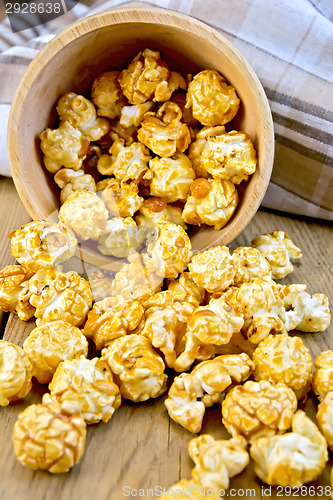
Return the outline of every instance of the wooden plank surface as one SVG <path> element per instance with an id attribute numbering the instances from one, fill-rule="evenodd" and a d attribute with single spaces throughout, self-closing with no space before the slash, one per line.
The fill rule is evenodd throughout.
<path id="1" fill-rule="evenodd" d="M 77 500 L 119 500 L 123 498 L 158 498 L 158 492 L 139 497 L 139 491 L 128 496 L 123 495 L 129 490 L 122 490 L 126 487 L 136 490 L 170 486 L 182 478 L 189 478 L 193 465 L 187 454 L 187 444 L 193 435 L 169 419 L 163 404 L 165 396 L 153 401 L 137 404 L 124 401 L 120 408 L 108 423 L 89 426 L 85 453 L 79 464 L 69 473 L 56 476 L 40 471 L 35 472 L 20 465 L 14 456 L 11 440 L 12 428 L 18 414 L 29 404 L 39 401 L 48 387 L 35 383 L 32 391 L 21 403 L 0 409 L 1 448 L 0 459 L 0 500 Z M 230 247 L 249 244 L 252 238 L 261 233 L 278 229 L 286 231 L 303 252 L 303 258 L 296 263 L 294 273 L 283 280 L 283 283 L 307 283 L 309 292 L 324 292 L 333 304 L 333 235 L 332 226 L 323 222 L 307 220 L 263 211 L 259 211 L 247 228 Z M 7 233 L 30 220 L 19 200 L 12 182 L 8 179 L 0 178 L 0 267 L 13 263 Z M 267 497 L 277 499 L 289 497 L 273 488 L 270 492 L 256 477 L 250 464 L 245 472 L 231 481 L 229 496 L 258 499 Z M 0 321 L 4 327 L 4 339 L 21 345 L 34 326 L 34 322 L 22 323 L 15 315 L 1 314 Z M 324 333 L 301 334 L 314 357 L 323 349 L 333 348 L 333 324 Z M 206 412 L 202 433 L 209 432 L 217 438 L 229 438 L 222 424 L 220 407 L 214 407 Z M 328 485 L 331 462 L 317 481 L 306 486 Z M 313 418 L 315 414 L 315 400 L 311 396 L 306 405 L 306 410 Z M 315 497 L 328 498 L 324 490 L 323 495 L 316 494 Z M 310 494 L 298 496 L 309 499 L 314 497 Z"/>

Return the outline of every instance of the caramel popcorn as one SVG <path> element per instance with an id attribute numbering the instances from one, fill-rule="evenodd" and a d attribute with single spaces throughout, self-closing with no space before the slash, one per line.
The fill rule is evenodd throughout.
<path id="1" fill-rule="evenodd" d="M 3 268 L 0 272 L 0 310 L 7 312 L 17 312 L 18 299 L 19 294 L 21 290 L 21 284 L 26 281 L 29 280 L 33 273 L 20 265 L 13 265 Z"/>
<path id="2" fill-rule="evenodd" d="M 121 111 L 121 114 L 119 122 L 120 126 L 125 128 L 134 127 L 138 127 L 140 124 L 145 113 L 152 110 L 154 106 L 154 101 L 147 101 L 143 103 L 130 106 L 124 106 Z"/>
<path id="3" fill-rule="evenodd" d="M 214 229 L 218 230 L 225 226 L 232 216 L 238 204 L 239 199 L 237 191 L 233 183 L 227 180 L 211 179 L 197 178 L 192 183 L 190 189 L 190 193 L 185 204 L 182 216 L 185 222 L 192 225 L 197 225 L 206 224 L 210 226 L 214 226 Z"/>
<path id="4" fill-rule="evenodd" d="M 82 355 L 87 357 L 88 351 L 88 343 L 85 337 L 78 328 L 64 321 L 60 320 L 46 323 L 32 330 L 24 342 L 23 345 L 24 350 L 27 355 L 32 366 L 32 374 L 42 385 L 50 382 L 56 369 L 60 362 L 77 358 Z"/>
<path id="5" fill-rule="evenodd" d="M 329 392 L 333 391 L 333 350 L 327 350 L 320 353 L 314 361 L 314 365 L 315 369 L 313 374 L 312 385 L 313 390 L 321 401 Z"/>
<path id="6" fill-rule="evenodd" d="M 232 260 L 233 264 L 236 269 L 236 273 L 234 279 L 234 284 L 239 287 L 244 283 L 253 281 L 258 278 L 271 275 L 271 269 L 267 260 L 257 249 L 249 247 L 237 247 L 232 253 Z"/>
<path id="7" fill-rule="evenodd" d="M 201 155 L 208 143 L 207 140 L 208 137 L 217 137 L 227 133 L 224 126 L 209 127 L 205 126 L 201 130 L 196 131 L 195 139 L 190 146 L 189 149 L 188 155 L 192 163 L 192 165 L 197 177 L 204 178 L 209 178 L 210 176 L 206 169 L 201 161 Z"/>
<path id="8" fill-rule="evenodd" d="M 254 469 L 261 480 L 270 485 L 289 486 L 293 488 L 302 486 L 303 484 L 316 479 L 322 472 L 328 459 L 327 445 L 325 440 L 314 423 L 307 417 L 303 411 L 299 411 L 293 416 L 292 428 L 292 432 L 282 435 L 265 438 L 261 438 L 252 445 L 250 451 L 251 456 L 255 462 Z"/>
<path id="9" fill-rule="evenodd" d="M 83 96 L 71 92 L 61 96 L 58 100 L 57 105 L 57 110 L 61 122 L 67 122 L 78 130 L 91 141 L 97 141 L 109 131 L 110 125 L 108 121 L 104 118 L 98 118 L 96 115 L 96 110 L 92 102 L 87 99 Z"/>
<path id="10" fill-rule="evenodd" d="M 316 415 L 318 426 L 321 432 L 325 438 L 327 442 L 329 449 L 333 452 L 333 392 L 328 392 L 325 396 L 321 402 L 318 407 L 317 415 Z"/>
<path id="11" fill-rule="evenodd" d="M 252 246 L 258 249 L 267 259 L 272 269 L 272 277 L 275 279 L 279 279 L 285 277 L 293 271 L 293 266 L 289 258 L 295 259 L 299 259 L 302 257 L 301 250 L 294 244 L 286 233 L 282 231 L 274 231 L 271 233 L 266 233 L 253 239 Z"/>
<path id="12" fill-rule="evenodd" d="M 201 286 L 211 293 L 215 293 L 226 289 L 233 284 L 235 275 L 235 268 L 233 264 L 233 260 L 229 252 L 229 248 L 225 246 L 216 246 L 195 255 L 192 259 L 188 266 L 192 277 L 194 281 L 197 285 Z"/>
<path id="13" fill-rule="evenodd" d="M 66 360 L 59 364 L 49 385 L 50 392 L 53 397 L 62 404 L 70 405 L 75 404 L 80 406 L 82 416 L 88 424 L 97 423 L 102 421 L 107 423 L 121 403 L 121 398 L 118 387 L 113 380 L 113 375 L 107 363 L 98 358 L 90 360 L 82 356 L 78 359 Z"/>
<path id="14" fill-rule="evenodd" d="M 72 169 L 61 168 L 55 175 L 54 178 L 55 183 L 61 188 L 60 197 L 61 204 L 63 204 L 73 192 L 80 190 L 87 191 L 96 192 L 96 186 L 94 178 L 89 174 L 85 174 L 84 170 L 79 170 L 75 171 Z"/>
<path id="15" fill-rule="evenodd" d="M 118 71 L 108 71 L 101 74 L 94 80 L 91 91 L 91 99 L 97 110 L 97 115 L 111 119 L 119 117 L 126 102 L 126 101 L 122 95 L 122 91 L 119 84 L 118 79 L 120 72 Z"/>
<path id="16" fill-rule="evenodd" d="M 111 296 L 111 287 L 114 277 L 115 273 L 111 271 L 106 270 L 99 268 L 98 268 L 88 271 L 89 280 L 88 278 L 92 293 L 93 303 L 99 301 Z"/>
<path id="17" fill-rule="evenodd" d="M 215 440 L 211 435 L 203 434 L 191 440 L 188 445 L 189 455 L 196 465 L 192 471 L 192 480 L 196 483 L 201 485 L 211 491 L 216 490 L 227 489 L 231 478 L 241 473 L 249 463 L 250 458 L 246 448 L 248 447 L 245 439 L 241 437 L 237 437 L 227 440 Z"/>
<path id="18" fill-rule="evenodd" d="M 40 134 L 41 143 L 40 146 L 44 155 L 43 159 L 45 167 L 52 173 L 56 173 L 61 167 L 63 167 L 75 170 L 79 170 L 82 166 L 83 161 L 86 157 L 89 145 L 89 139 L 83 135 L 80 131 L 67 122 L 62 122 L 57 130 L 48 128 Z"/>
<path id="19" fill-rule="evenodd" d="M 240 101 L 235 90 L 217 71 L 211 70 L 204 70 L 194 76 L 188 87 L 186 103 L 186 108 L 192 107 L 192 111 L 194 118 L 204 125 L 210 126 L 223 125 L 227 123 L 233 119 L 239 109 Z"/>
<path id="20" fill-rule="evenodd" d="M 185 497 L 191 497 L 191 499 L 196 500 L 202 499 L 202 497 L 206 497 L 212 500 L 221 500 L 221 496 L 215 493 L 215 491 L 211 488 L 207 489 L 191 480 L 182 479 L 177 483 L 171 486 L 168 490 L 164 492 L 161 498 L 165 497 L 169 500 L 179 500 L 181 494 Z"/>
<path id="21" fill-rule="evenodd" d="M 203 303 L 205 296 L 205 289 L 201 286 L 197 284 L 193 279 L 191 273 L 187 272 L 182 272 L 177 279 L 171 281 L 168 285 L 168 290 L 177 295 L 179 301 L 186 301 L 197 306 L 201 305 Z"/>
<path id="22" fill-rule="evenodd" d="M 33 272 L 37 272 L 40 269 L 46 269 L 54 267 L 58 264 L 67 260 L 74 255 L 77 243 L 77 241 L 71 229 L 64 224 L 58 223 L 54 223 L 43 220 L 33 221 L 10 233 L 9 237 L 11 241 L 11 254 L 26 268 Z"/>
<path id="23" fill-rule="evenodd" d="M 193 129 L 197 129 L 198 125 L 198 121 L 193 117 L 192 110 L 189 108 L 185 108 L 186 102 L 186 93 L 179 91 L 180 92 L 175 92 L 172 96 L 171 100 L 177 104 L 181 110 L 182 112 L 182 121 L 187 125 Z"/>
<path id="24" fill-rule="evenodd" d="M 13 435 L 14 452 L 20 463 L 35 470 L 39 469 L 46 470 L 54 474 L 66 472 L 77 463 L 83 455 L 86 435 L 86 425 L 77 405 L 65 402 L 61 404 L 55 401 L 49 394 L 44 394 L 42 404 L 30 405 L 20 414 L 14 426 Z"/>
<path id="25" fill-rule="evenodd" d="M 105 138 L 106 145 L 103 149 L 104 152 L 109 152 L 112 143 L 120 139 L 124 141 L 125 146 L 128 147 L 134 142 L 137 142 L 137 135 L 138 127 L 133 125 L 134 126 L 126 127 L 122 126 L 119 121 L 112 121 L 109 134 Z"/>
<path id="26" fill-rule="evenodd" d="M 92 239 L 96 241 L 105 229 L 108 218 L 108 212 L 102 200 L 95 193 L 86 191 L 78 190 L 71 194 L 64 204 L 60 207 L 59 214 L 59 219 L 68 226 L 83 240 Z"/>
<path id="27" fill-rule="evenodd" d="M 139 52 L 131 62 L 128 67 L 121 72 L 119 78 L 119 82 L 124 94 L 131 104 L 138 104 L 143 103 L 148 100 L 159 101 L 168 101 L 172 95 L 173 91 L 179 88 L 186 90 L 186 81 L 180 74 L 169 70 L 167 64 L 162 60 L 158 51 L 146 49 L 142 52 Z"/>
<path id="28" fill-rule="evenodd" d="M 138 193 L 139 191 L 136 182 L 122 183 L 113 178 L 109 179 L 106 179 L 97 183 L 97 190 L 101 192 L 101 196 L 111 216 L 118 217 L 132 217 L 136 211 L 140 209 L 143 204 L 144 200 Z"/>
<path id="29" fill-rule="evenodd" d="M 32 366 L 26 354 L 18 345 L 2 340 L 0 340 L 0 406 L 6 406 L 12 402 L 14 402 L 23 398 L 30 392 L 32 385 L 31 381 L 32 375 Z"/>
<path id="30" fill-rule="evenodd" d="M 268 437 L 283 433 L 291 427 L 293 416 L 297 409 L 297 399 L 293 390 L 283 384 L 274 385 L 264 379 L 259 382 L 248 381 L 243 386 L 239 385 L 231 389 L 222 403 L 222 407 L 223 423 L 228 431 L 234 436 L 242 436 L 251 443 L 262 437 Z"/>
<path id="31" fill-rule="evenodd" d="M 107 362 L 115 376 L 115 379 L 120 388 L 121 395 L 125 398 L 135 402 L 145 401 L 151 398 L 156 398 L 165 392 L 166 388 L 167 376 L 164 372 L 165 365 L 161 357 L 157 355 L 153 349 L 150 341 L 142 335 L 131 334 L 117 339 L 108 347 L 102 350 L 102 359 Z"/>
<path id="32" fill-rule="evenodd" d="M 112 342 L 116 339 L 125 335 L 133 331 L 138 325 L 144 313 L 142 305 L 137 301 L 127 301 L 120 296 L 117 296 L 104 299 L 95 303 L 89 314 L 83 330 L 84 335 L 93 340 L 98 350 L 108 346 Z"/>
<path id="33" fill-rule="evenodd" d="M 171 158 L 155 158 L 149 161 L 150 170 L 146 173 L 145 178 L 150 180 L 150 195 L 164 198 L 169 204 L 178 200 L 185 201 L 189 192 L 190 186 L 195 178 L 195 174 L 190 160 L 184 153 L 175 153 Z"/>
<path id="34" fill-rule="evenodd" d="M 224 391 L 234 382 L 240 383 L 247 379 L 254 370 L 254 364 L 246 354 L 243 353 L 239 355 L 225 355 L 216 357 L 212 360 L 201 362 L 195 367 L 191 373 L 183 373 L 174 379 L 169 391 L 168 397 L 165 402 L 165 405 L 171 418 L 178 423 L 191 432 L 195 433 L 200 432 L 205 411 L 206 408 L 211 406 L 215 403 L 221 403 L 224 395 Z"/>
<path id="35" fill-rule="evenodd" d="M 165 199 L 156 197 L 150 197 L 144 201 L 139 211 L 134 218 L 138 226 L 148 229 L 153 228 L 160 224 L 169 223 L 173 223 L 179 225 L 185 229 L 186 227 L 181 215 L 182 211 L 180 207 L 175 206 L 168 204 Z"/>
<path id="36" fill-rule="evenodd" d="M 280 334 L 278 335 L 270 335 L 261 342 L 254 352 L 253 356 L 253 360 L 256 366 L 254 376 L 257 381 L 263 380 L 267 380 L 273 384 L 283 383 L 295 391 L 297 398 L 301 399 L 305 397 L 311 386 L 312 361 L 309 351 L 299 337 L 290 337 L 286 334 Z"/>
<path id="37" fill-rule="evenodd" d="M 163 104 L 156 112 L 147 112 L 144 116 L 141 122 L 141 126 L 138 131 L 138 140 L 150 149 L 157 155 L 164 157 L 170 157 L 174 155 L 176 151 L 183 152 L 187 149 L 191 141 L 190 131 L 186 124 L 182 123 L 182 113 L 178 105 L 169 101 Z"/>
<path id="38" fill-rule="evenodd" d="M 106 226 L 105 231 L 98 239 L 98 250 L 104 255 L 112 255 L 119 258 L 127 257 L 130 254 L 138 251 L 142 248 L 144 241 L 144 235 L 138 229 L 134 220 L 130 217 L 123 218 L 121 217 L 116 217 L 110 220 L 109 220 Z"/>

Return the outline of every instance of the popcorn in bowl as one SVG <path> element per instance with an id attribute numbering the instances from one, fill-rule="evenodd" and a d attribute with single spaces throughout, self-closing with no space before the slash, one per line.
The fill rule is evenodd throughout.
<path id="1" fill-rule="evenodd" d="M 97 183 L 97 190 L 101 196 L 100 202 L 105 204 L 104 209 L 106 207 L 111 217 L 131 217 L 140 209 L 143 204 L 144 200 L 139 194 L 139 190 L 136 182 L 122 183 L 113 178 L 109 178 Z M 103 226 L 103 230 L 105 230 L 105 226 Z"/>
<path id="2" fill-rule="evenodd" d="M 55 174 L 54 179 L 55 183 L 59 186 L 61 190 L 60 195 L 60 200 L 63 205 L 65 202 L 72 193 L 79 190 L 87 191 L 96 192 L 96 184 L 94 178 L 89 174 L 85 174 L 84 170 L 80 169 L 76 171 L 72 169 L 62 168 Z"/>
<path id="3" fill-rule="evenodd" d="M 122 91 L 119 84 L 118 79 L 120 72 L 118 71 L 107 71 L 109 72 L 102 73 L 94 80 L 91 91 L 91 98 L 93 103 L 97 109 L 97 115 L 111 119 L 119 117 L 126 102 L 122 95 Z"/>

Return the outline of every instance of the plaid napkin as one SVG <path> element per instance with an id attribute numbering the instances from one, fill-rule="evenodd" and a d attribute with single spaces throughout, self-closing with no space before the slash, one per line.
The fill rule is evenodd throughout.
<path id="1" fill-rule="evenodd" d="M 147 10 L 152 5 L 172 9 L 193 16 L 215 28 L 234 44 L 250 63 L 262 82 L 271 106 L 275 128 L 276 152 L 273 173 L 263 206 L 287 212 L 325 219 L 333 221 L 333 93 L 332 89 L 333 7 L 331 0 L 278 0 L 204 0 L 153 0 L 148 3 L 135 2 Z M 98 0 L 91 5 L 78 4 L 64 15 L 44 25 L 13 33 L 7 19 L 0 26 L 0 175 L 10 175 L 6 146 L 6 130 L 10 105 L 19 81 L 32 58 L 56 33 L 81 17 L 122 5 L 122 0 Z"/>

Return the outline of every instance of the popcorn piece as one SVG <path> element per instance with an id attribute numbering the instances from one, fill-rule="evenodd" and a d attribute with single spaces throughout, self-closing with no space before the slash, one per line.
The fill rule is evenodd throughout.
<path id="1" fill-rule="evenodd" d="M 19 346 L 3 340 L 0 340 L 0 406 L 6 406 L 12 402 L 16 401 L 25 397 L 30 392 L 32 385 L 31 381 L 32 375 L 32 366 L 26 354 Z"/>
<path id="2" fill-rule="evenodd" d="M 165 497 L 169 500 L 179 500 L 180 494 L 185 497 L 189 497 L 194 500 L 198 500 L 206 497 L 212 500 L 221 500 L 221 496 L 217 494 L 215 490 L 211 488 L 207 489 L 191 480 L 182 479 L 177 483 L 171 486 L 168 490 L 164 492 L 161 498 Z"/>
<path id="3" fill-rule="evenodd" d="M 93 177 L 95 181 L 98 180 L 98 173 L 96 172 L 98 159 L 101 157 L 102 153 L 102 149 L 98 144 L 94 143 L 90 143 L 87 153 L 86 158 L 83 163 L 83 170 L 85 174 L 89 174 Z"/>
<path id="4" fill-rule="evenodd" d="M 204 165 L 201 161 L 201 155 L 203 151 L 207 148 L 208 143 L 207 138 L 211 137 L 214 138 L 226 134 L 225 126 L 209 127 L 205 126 L 196 133 L 195 139 L 190 146 L 188 155 L 192 163 L 192 165 L 197 177 L 204 178 L 209 178 L 210 176 L 207 171 Z"/>
<path id="5" fill-rule="evenodd" d="M 54 267 L 58 264 L 67 260 L 74 255 L 77 243 L 77 241 L 71 229 L 65 225 L 60 223 L 54 223 L 42 220 L 33 221 L 10 233 L 9 237 L 11 241 L 11 254 L 26 268 L 33 272 L 37 272 L 40 269 L 48 269 Z"/>
<path id="6" fill-rule="evenodd" d="M 139 227 L 147 228 L 155 228 L 157 225 L 165 223 L 173 223 L 179 225 L 184 229 L 187 229 L 181 215 L 181 208 L 167 204 L 166 199 L 155 197 L 150 197 L 143 202 L 138 214 L 135 215 L 135 221 Z"/>
<path id="7" fill-rule="evenodd" d="M 156 398 L 165 392 L 166 388 L 167 376 L 164 372 L 165 365 L 161 357 L 156 354 L 150 342 L 145 336 L 131 334 L 117 339 L 108 347 L 102 350 L 102 359 L 108 363 L 115 375 L 115 379 L 119 386 L 121 394 L 125 398 L 135 402 L 148 400 L 150 398 Z"/>
<path id="8" fill-rule="evenodd" d="M 251 282 L 258 278 L 260 278 L 271 275 L 271 269 L 269 264 L 265 257 L 260 252 L 254 248 L 248 247 L 237 247 L 232 253 L 232 260 L 233 264 L 236 269 L 236 273 L 234 279 L 234 285 L 239 286 L 246 282 Z"/>
<path id="9" fill-rule="evenodd" d="M 195 173 L 188 157 L 182 153 L 176 153 L 170 158 L 155 158 L 149 161 L 150 170 L 146 173 L 145 178 L 150 179 L 150 194 L 153 196 L 158 196 L 171 203 L 180 200 L 185 201 L 190 189 L 190 186 L 195 178 Z"/>
<path id="10" fill-rule="evenodd" d="M 325 396 L 321 402 L 318 407 L 317 415 L 316 415 L 318 426 L 321 432 L 325 438 L 327 442 L 329 449 L 333 452 L 333 392 L 328 392 Z"/>
<path id="11" fill-rule="evenodd" d="M 0 309 L 4 311 L 12 312 L 17 313 L 18 297 L 21 290 L 21 284 L 30 279 L 33 273 L 29 271 L 25 268 L 19 265 L 15 265 L 11 266 L 4 267 L 0 272 Z"/>
<path id="12" fill-rule="evenodd" d="M 197 284 L 193 279 L 191 273 L 187 272 L 184 272 L 179 275 L 178 279 L 171 281 L 168 285 L 168 290 L 172 292 L 173 294 L 177 294 L 178 300 L 183 301 L 189 302 L 197 306 L 201 305 L 203 303 L 205 296 L 205 289 L 201 286 Z"/>
<path id="13" fill-rule="evenodd" d="M 98 250 L 104 255 L 112 255 L 119 258 L 127 257 L 130 254 L 138 251 L 142 248 L 144 241 L 144 235 L 138 229 L 134 220 L 130 217 L 123 218 L 121 217 L 116 217 L 110 220 L 109 220 L 105 229 L 106 232 L 101 235 L 98 240 Z"/>
<path id="14" fill-rule="evenodd" d="M 231 121 L 234 117 L 239 109 L 240 101 L 235 90 L 217 71 L 211 70 L 204 70 L 194 76 L 188 87 L 186 108 L 192 107 L 193 117 L 204 125 L 210 126 L 223 125 Z"/>
<path id="15" fill-rule="evenodd" d="M 109 139 L 103 150 L 109 152 L 112 142 L 119 140 L 123 140 L 126 147 L 129 147 L 133 142 L 137 142 L 137 135 L 138 127 L 133 125 L 134 126 L 126 127 L 122 126 L 119 121 L 113 121 L 111 124 L 110 132 L 108 136 L 105 136 L 106 138 L 109 137 Z"/>
<path id="16" fill-rule="evenodd" d="M 222 407 L 223 423 L 228 431 L 234 436 L 242 436 L 251 443 L 262 437 L 270 437 L 276 434 L 282 434 L 291 427 L 293 416 L 297 409 L 297 399 L 293 390 L 283 384 L 272 385 L 270 382 L 262 380 L 258 382 L 247 381 L 243 386 L 239 385 L 231 389 L 222 403 Z"/>
<path id="17" fill-rule="evenodd" d="M 23 343 L 23 347 L 32 365 L 32 374 L 42 385 L 50 382 L 59 363 L 65 360 L 69 360 L 88 355 L 88 343 L 85 337 L 78 328 L 61 320 L 47 323 L 33 329 Z"/>
<path id="18" fill-rule="evenodd" d="M 224 290 L 233 284 L 235 275 L 235 268 L 233 264 L 233 260 L 229 252 L 229 248 L 225 246 L 216 246 L 195 255 L 192 259 L 188 266 L 192 277 L 194 281 L 197 285 L 201 286 L 211 293 L 215 293 Z"/>
<path id="19" fill-rule="evenodd" d="M 134 127 L 138 127 L 140 124 L 145 113 L 152 110 L 154 106 L 154 101 L 147 101 L 143 103 L 130 106 L 124 106 L 121 111 L 121 114 L 119 122 L 120 126 L 125 128 Z"/>
<path id="20" fill-rule="evenodd" d="M 131 180 L 135 180 L 138 184 L 148 169 L 148 163 L 151 158 L 148 150 L 140 142 L 134 142 L 129 146 L 124 146 L 124 140 L 118 138 L 111 147 L 109 151 L 111 155 L 102 155 L 97 164 L 98 171 L 103 175 L 114 175 L 117 180 L 124 182 Z"/>
<path id="21" fill-rule="evenodd" d="M 59 219 L 68 226 L 83 240 L 92 239 L 96 241 L 105 229 L 108 218 L 108 212 L 103 202 L 95 193 L 79 190 L 71 194 L 64 204 L 60 207 L 59 214 Z"/>
<path id="22" fill-rule="evenodd" d="M 169 70 L 167 64 L 162 60 L 158 51 L 146 49 L 142 52 L 138 53 L 136 57 L 132 60 L 127 69 L 125 69 L 120 73 L 119 82 L 124 94 L 128 99 L 131 104 L 138 104 L 143 103 L 148 100 L 159 101 L 168 101 L 172 95 L 173 91 L 179 88 L 186 90 L 186 83 L 184 78 L 178 73 Z"/>
<path id="23" fill-rule="evenodd" d="M 313 390 L 321 401 L 329 392 L 333 391 L 333 350 L 328 350 L 320 353 L 314 361 L 314 365 L 315 369 L 313 374 L 312 385 Z"/>
<path id="24" fill-rule="evenodd" d="M 54 179 L 56 183 L 61 189 L 60 198 L 61 203 L 63 204 L 73 192 L 80 190 L 87 191 L 96 192 L 96 186 L 94 178 L 89 174 L 85 174 L 84 170 L 75 171 L 71 169 L 62 168 L 55 174 Z"/>
<path id="25" fill-rule="evenodd" d="M 148 255 L 152 258 L 148 265 L 155 270 L 157 276 L 169 278 L 176 277 L 185 270 L 192 256 L 191 246 L 191 242 L 187 234 L 181 226 L 170 223 L 164 223 L 166 224 L 161 224 L 157 227 L 158 233 L 158 237 L 154 242 L 150 243 L 147 249 Z"/>
<path id="26" fill-rule="evenodd" d="M 193 181 L 190 188 L 190 192 L 185 205 L 182 216 L 185 222 L 192 225 L 197 225 L 206 224 L 210 226 L 214 226 L 214 229 L 218 230 L 225 226 L 232 216 L 238 204 L 239 199 L 237 191 L 233 183 L 227 180 L 209 179 L 198 178 Z"/>
<path id="27" fill-rule="evenodd" d="M 126 101 L 122 95 L 122 91 L 119 84 L 118 79 L 120 72 L 118 71 L 108 71 L 101 74 L 94 80 L 91 91 L 91 99 L 97 110 L 97 115 L 111 119 L 119 117 L 126 102 Z"/>
<path id="28" fill-rule="evenodd" d="M 83 455 L 86 435 L 86 424 L 79 412 L 79 408 L 74 404 L 61 404 L 55 401 L 49 394 L 44 394 L 42 404 L 28 406 L 19 416 L 14 426 L 13 435 L 14 452 L 20 463 L 35 470 L 40 469 L 56 474 L 66 472 L 77 463 Z"/>
<path id="29" fill-rule="evenodd" d="M 91 311 L 89 312 L 87 321 L 84 327 L 83 332 L 88 338 L 92 338 L 98 350 L 107 346 L 116 339 L 125 335 L 133 331 L 138 325 L 144 313 L 144 309 L 140 303 L 136 301 L 132 301 L 128 302 L 120 296 L 115 296 L 104 299 L 95 303 Z"/>
<path id="30" fill-rule="evenodd" d="M 201 362 L 195 367 L 191 373 L 183 373 L 174 379 L 169 391 L 168 397 L 165 402 L 165 405 L 171 418 L 191 432 L 195 433 L 200 432 L 205 411 L 205 408 L 212 406 L 215 403 L 221 403 L 224 395 L 224 391 L 234 382 L 240 383 L 247 379 L 254 370 L 254 364 L 246 354 L 244 353 L 238 355 L 232 355 L 218 356 L 212 360 Z"/>
<path id="31" fill-rule="evenodd" d="M 293 271 L 293 266 L 289 258 L 296 259 L 300 259 L 302 256 L 301 251 L 291 240 L 285 232 L 281 231 L 274 231 L 271 233 L 266 233 L 255 238 L 252 242 L 252 246 L 256 248 L 265 256 L 272 268 L 272 277 L 275 279 L 279 279 L 285 277 Z"/>
<path id="32" fill-rule="evenodd" d="M 107 423 L 121 403 L 121 398 L 118 387 L 113 380 L 113 375 L 107 363 L 98 358 L 90 360 L 82 356 L 78 359 L 69 360 L 61 362 L 56 370 L 49 387 L 52 396 L 63 405 L 68 405 L 77 404 L 81 409 L 81 415 L 88 424 L 97 423 L 102 421 Z"/>
<path id="33" fill-rule="evenodd" d="M 51 269 L 47 270 L 40 270 L 28 281 L 24 283 L 19 297 L 18 314 L 21 320 L 20 298 L 23 304 L 27 301 L 35 310 L 36 322 L 38 326 L 44 323 L 52 321 L 62 320 L 75 326 L 79 326 L 83 324 L 86 318 L 88 312 L 92 305 L 92 298 L 89 283 L 74 272 L 61 273 Z"/>
<path id="34" fill-rule="evenodd" d="M 132 217 L 136 211 L 140 209 L 143 204 L 144 200 L 138 193 L 138 187 L 136 182 L 124 183 L 119 183 L 116 179 L 110 178 L 111 179 L 106 179 L 97 183 L 97 190 L 101 192 L 101 196 L 111 216 L 118 217 Z"/>
<path id="35" fill-rule="evenodd" d="M 174 369 L 179 372 L 187 370 L 196 359 L 201 360 L 205 360 L 214 356 L 215 352 L 215 346 L 223 345 L 228 343 L 234 333 L 239 332 L 242 327 L 244 321 L 242 315 L 229 306 L 222 298 L 217 299 L 211 299 L 207 306 L 201 306 L 196 309 L 189 319 L 186 331 L 184 338 L 185 346 L 184 350 L 177 359 L 174 364 Z"/>
<path id="36" fill-rule="evenodd" d="M 114 277 L 115 273 L 110 272 L 99 268 L 97 268 L 89 273 L 89 283 L 91 288 L 93 300 L 95 302 L 99 301 L 111 296 L 111 287 Z"/>
<path id="37" fill-rule="evenodd" d="M 311 386 L 312 361 L 309 351 L 299 337 L 290 337 L 286 334 L 270 335 L 261 342 L 254 352 L 253 356 L 253 360 L 256 366 L 254 376 L 257 381 L 263 380 L 267 380 L 273 384 L 283 383 L 295 391 L 296 395 L 299 400 L 305 397 Z"/>
<path id="38" fill-rule="evenodd" d="M 43 159 L 45 167 L 52 173 L 56 173 L 61 167 L 69 168 L 75 170 L 79 170 L 82 166 L 83 161 L 86 157 L 89 145 L 89 139 L 83 135 L 80 131 L 75 128 L 68 122 L 62 122 L 57 130 L 48 128 L 40 134 L 41 143 L 40 146 L 44 155 Z"/>
<path id="39" fill-rule="evenodd" d="M 328 459 L 327 445 L 325 440 L 314 423 L 307 417 L 303 411 L 299 411 L 293 416 L 292 428 L 292 432 L 283 435 L 266 438 L 260 438 L 251 446 L 250 453 L 255 462 L 254 469 L 260 479 L 270 485 L 275 485 L 295 487 L 299 487 L 303 484 L 316 479 L 322 472 Z"/>
<path id="40" fill-rule="evenodd" d="M 162 157 L 170 157 L 174 155 L 176 151 L 183 152 L 187 149 L 191 141 L 190 131 L 186 124 L 181 122 L 182 117 L 182 113 L 178 105 L 169 101 L 161 106 L 156 112 L 147 112 L 142 119 L 141 126 L 138 131 L 138 140 L 150 149 L 156 154 Z"/>
<path id="41" fill-rule="evenodd" d="M 186 93 L 179 91 L 181 92 L 176 92 L 172 95 L 172 99 L 171 100 L 178 105 L 182 112 L 182 121 L 187 125 L 193 129 L 197 129 L 198 125 L 198 121 L 193 117 L 192 110 L 185 107 L 186 103 Z"/>
<path id="42" fill-rule="evenodd" d="M 61 122 L 67 122 L 75 128 L 80 130 L 81 133 L 91 141 L 96 141 L 106 134 L 110 128 L 109 122 L 104 118 L 98 118 L 96 115 L 96 110 L 92 102 L 87 99 L 83 96 L 71 92 L 61 96 L 58 100 L 57 105 L 57 110 Z"/>
<path id="43" fill-rule="evenodd" d="M 188 447 L 191 459 L 195 462 L 195 466 L 192 472 L 192 479 L 195 483 L 199 484 L 208 489 L 217 491 L 223 489 L 227 489 L 231 478 L 241 473 L 249 463 L 250 458 L 246 448 L 247 444 L 244 438 L 238 437 L 227 440 L 215 440 L 212 436 L 203 434 L 191 440 Z"/>

